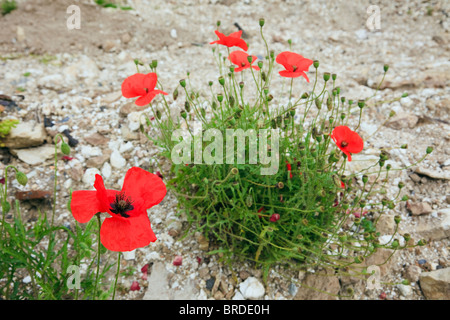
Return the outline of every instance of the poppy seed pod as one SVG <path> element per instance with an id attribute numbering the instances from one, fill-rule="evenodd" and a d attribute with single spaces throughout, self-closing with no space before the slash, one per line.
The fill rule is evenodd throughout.
<path id="1" fill-rule="evenodd" d="M 239 86 L 241 90 L 242 89 L 244 88 L 244 82 L 240 81 L 242 82 L 239 82 Z"/>
<path id="2" fill-rule="evenodd" d="M 384 72 L 387 72 L 389 68 L 389 65 L 386 64 L 383 66 Z"/>
<path id="3" fill-rule="evenodd" d="M 337 74 L 332 74 L 332 80 L 335 81 L 337 77 Z"/>
<path id="4" fill-rule="evenodd" d="M 186 83 L 185 79 L 181 79 L 179 82 L 182 87 L 185 88 L 186 87 Z"/>
<path id="5" fill-rule="evenodd" d="M 402 96 L 402 98 L 408 97 L 408 93 L 403 93 Z"/>
<path id="6" fill-rule="evenodd" d="M 432 153 L 433 149 L 433 147 L 429 146 L 428 148 L 427 146 L 426 153 L 428 154 Z"/>
<path id="7" fill-rule="evenodd" d="M 225 80 L 223 76 L 220 76 L 218 80 L 221 86 L 222 84 L 222 87 L 225 83 Z"/>
<path id="8" fill-rule="evenodd" d="M 157 60 L 152 60 L 151 67 L 155 69 L 157 68 L 158 62 Z"/>
<path id="9" fill-rule="evenodd" d="M 216 23 L 216 24 L 218 28 L 221 24 L 221 22 L 219 19 Z"/>
<path id="10" fill-rule="evenodd" d="M 257 64 L 260 69 L 263 67 L 263 61 L 258 61 L 258 63 Z"/>
<path id="11" fill-rule="evenodd" d="M 218 101 L 221 102 L 223 101 L 223 95 L 219 93 L 217 96 Z"/>
<path id="12" fill-rule="evenodd" d="M 401 216 L 397 215 L 395 217 L 394 215 L 394 220 L 396 224 L 399 224 L 401 221 Z"/>
<path id="13" fill-rule="evenodd" d="M 330 77 L 330 73 L 329 72 L 325 72 L 323 76 L 323 78 L 325 82 L 329 81 Z"/>
<path id="14" fill-rule="evenodd" d="M 10 211 L 11 207 L 10 203 L 7 201 L 3 201 L 2 204 L 2 211 L 3 215 L 5 215 Z"/>
<path id="15" fill-rule="evenodd" d="M 313 62 L 313 66 L 317 69 L 319 66 L 319 61 L 318 60 L 314 60 Z"/>
<path id="16" fill-rule="evenodd" d="M 187 118 L 187 114 L 183 109 L 180 113 L 181 117 L 183 117 L 185 120 Z"/>
<path id="17" fill-rule="evenodd" d="M 425 246 L 427 243 L 428 242 L 424 239 L 422 239 L 418 241 L 418 245 L 421 246 Z"/>
<path id="18" fill-rule="evenodd" d="M 265 19 L 264 18 L 260 18 L 259 21 L 260 28 L 261 27 L 263 27 L 265 23 Z"/>
<path id="19" fill-rule="evenodd" d="M 364 108 L 365 104 L 365 101 L 363 100 L 359 100 L 358 102 L 358 106 L 360 109 Z"/>
<path id="20" fill-rule="evenodd" d="M 306 92 L 302 94 L 301 99 L 307 99 L 309 96 L 310 95 Z"/>
<path id="21" fill-rule="evenodd" d="M 213 81 L 209 81 L 208 84 L 210 86 L 214 85 L 213 84 Z"/>
<path id="22" fill-rule="evenodd" d="M 403 237 L 405 241 L 406 242 L 407 242 L 411 239 L 411 235 L 409 233 L 405 233 L 403 236 Z"/>

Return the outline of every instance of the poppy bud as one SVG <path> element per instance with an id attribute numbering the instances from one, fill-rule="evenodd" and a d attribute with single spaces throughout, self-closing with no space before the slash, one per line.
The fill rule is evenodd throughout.
<path id="1" fill-rule="evenodd" d="M 404 195 L 401 200 L 402 201 L 408 201 L 409 199 L 410 198 L 406 195 Z"/>
<path id="2" fill-rule="evenodd" d="M 234 108 L 235 100 L 234 96 L 230 96 L 229 99 L 229 105 L 232 109 L 233 106 Z"/>
<path id="3" fill-rule="evenodd" d="M 187 118 L 187 114 L 183 109 L 183 112 L 182 110 L 180 114 L 181 116 L 182 117 L 185 119 Z"/>
<path id="4" fill-rule="evenodd" d="M 158 64 L 158 61 L 156 60 L 152 60 L 151 67 L 151 68 L 156 69 Z"/>
<path id="5" fill-rule="evenodd" d="M 273 95 L 269 94 L 271 95 L 268 95 L 267 100 L 269 102 L 273 100 Z"/>
<path id="6" fill-rule="evenodd" d="M 156 117 L 159 121 L 161 118 L 161 114 L 160 110 L 156 110 Z"/>
<path id="7" fill-rule="evenodd" d="M 181 79 L 179 82 L 182 87 L 185 88 L 186 87 L 186 83 L 185 79 Z"/>
<path id="8" fill-rule="evenodd" d="M 302 94 L 301 99 L 307 99 L 309 96 L 310 95 L 306 92 Z"/>
<path id="9" fill-rule="evenodd" d="M 367 175 L 363 175 L 362 178 L 363 183 L 366 184 L 368 181 L 368 176 Z"/>
<path id="10" fill-rule="evenodd" d="M 405 233 L 403 236 L 403 237 L 405 241 L 406 242 L 407 242 L 411 239 L 411 235 L 409 233 Z"/>
<path id="11" fill-rule="evenodd" d="M 202 117 L 205 118 L 206 116 L 206 112 L 205 108 L 202 108 L 200 109 Z"/>
<path id="12" fill-rule="evenodd" d="M 16 178 L 19 183 L 23 186 L 25 186 L 27 184 L 28 180 L 27 176 L 22 172 L 21 171 L 17 171 L 16 174 Z"/>
<path id="13" fill-rule="evenodd" d="M 293 107 L 291 110 L 290 108 L 290 112 L 289 110 L 291 116 L 293 117 L 295 115 L 296 111 Z"/>
<path id="14" fill-rule="evenodd" d="M 313 66 L 317 69 L 319 66 L 319 61 L 318 60 L 314 60 L 313 62 Z"/>
<path id="15" fill-rule="evenodd" d="M 332 80 L 335 81 L 337 77 L 337 74 L 332 74 Z"/>
<path id="16" fill-rule="evenodd" d="M 388 206 L 388 208 L 392 210 L 393 209 L 395 208 L 395 204 L 391 201 L 390 201 L 387 206 Z"/>
<path id="17" fill-rule="evenodd" d="M 268 87 L 264 87 L 263 90 L 265 95 L 267 95 L 269 91 L 269 88 Z"/>
<path id="18" fill-rule="evenodd" d="M 214 100 L 211 105 L 211 108 L 214 110 L 216 110 L 217 106 L 217 104 Z"/>
<path id="19" fill-rule="evenodd" d="M 288 39 L 288 43 L 290 47 L 292 44 L 292 40 L 290 39 Z"/>
<path id="20" fill-rule="evenodd" d="M 259 22 L 260 27 L 263 27 L 265 23 L 265 21 L 262 17 L 261 19 L 260 17 Z"/>
<path id="21" fill-rule="evenodd" d="M 178 95 L 178 86 L 173 93 L 173 100 L 175 101 L 177 99 Z"/>
<path id="22" fill-rule="evenodd" d="M 335 89 L 338 95 L 340 94 L 340 87 L 336 87 Z"/>
<path id="23" fill-rule="evenodd" d="M 64 142 L 62 142 L 61 146 L 61 150 L 63 154 L 68 155 L 70 154 L 70 148 L 68 144 Z"/>
<path id="24" fill-rule="evenodd" d="M 315 106 L 319 109 L 317 110 L 321 110 L 321 102 L 319 98 L 316 98 L 315 101 Z"/>
<path id="25" fill-rule="evenodd" d="M 330 115 L 329 120 L 330 126 L 334 121 L 335 120 L 334 117 L 331 116 Z"/>
<path id="26" fill-rule="evenodd" d="M 398 188 L 401 189 L 404 187 L 404 183 L 403 182 L 399 182 L 398 184 Z"/>
<path id="27" fill-rule="evenodd" d="M 403 149 L 407 149 L 408 148 L 408 144 L 403 144 L 403 146 L 402 144 L 400 148 Z"/>
<path id="28" fill-rule="evenodd" d="M 340 117 L 342 121 L 343 120 L 344 120 L 346 116 L 346 114 L 345 113 L 341 113 Z"/>
<path id="29" fill-rule="evenodd" d="M 350 99 L 348 101 L 350 107 L 352 105 L 354 101 Z"/>
<path id="30" fill-rule="evenodd" d="M 392 243 L 392 245 L 391 243 L 392 248 L 397 248 L 399 246 L 399 242 L 396 238 Z"/>
<path id="31" fill-rule="evenodd" d="M 234 66 L 230 66 L 230 68 L 229 69 L 232 74 L 235 70 L 235 67 Z"/>
<path id="32" fill-rule="evenodd" d="M 426 153 L 429 154 L 433 151 L 433 147 L 429 146 L 428 148 L 427 146 Z"/>
<path id="33" fill-rule="evenodd" d="M 365 105 L 365 101 L 363 100 L 359 100 L 358 102 L 358 106 L 361 110 Z"/>
<path id="34" fill-rule="evenodd" d="M 383 66 L 384 72 L 387 72 L 389 68 L 389 65 L 386 64 Z"/>
<path id="35" fill-rule="evenodd" d="M 187 101 L 185 101 L 185 108 L 186 112 L 188 112 L 189 113 L 191 109 L 190 107 L 190 103 Z"/>
<path id="36" fill-rule="evenodd" d="M 359 256 L 354 258 L 354 262 L 358 264 L 363 262 L 365 259 L 363 256 Z"/>
<path id="37" fill-rule="evenodd" d="M 219 19 L 216 24 L 218 28 L 221 24 L 221 22 Z"/>
<path id="38" fill-rule="evenodd" d="M 240 81 L 242 82 L 239 82 L 239 86 L 242 90 L 244 86 L 244 82 Z"/>
<path id="39" fill-rule="evenodd" d="M 266 75 L 264 71 L 262 71 L 261 76 L 263 81 L 266 82 Z"/>
<path id="40" fill-rule="evenodd" d="M 329 72 L 325 72 L 323 76 L 324 81 L 327 82 L 330 78 L 330 73 Z"/>
<path id="41" fill-rule="evenodd" d="M 272 119 L 271 122 L 271 126 L 274 130 L 275 128 L 276 130 L 277 126 L 275 119 Z"/>
<path id="42" fill-rule="evenodd" d="M 274 59 L 275 57 L 275 52 L 276 51 L 272 50 L 271 49 L 270 54 L 271 59 Z"/>
<path id="43" fill-rule="evenodd" d="M 337 91 L 336 88 L 332 90 L 332 95 L 335 96 L 337 95 Z"/>
<path id="44" fill-rule="evenodd" d="M 217 97 L 218 101 L 221 102 L 223 101 L 223 95 L 222 94 L 218 94 Z"/>
<path id="45" fill-rule="evenodd" d="M 386 170 L 390 170 L 392 168 L 391 164 L 389 164 L 386 166 Z"/>
<path id="46" fill-rule="evenodd" d="M 253 203 L 253 197 L 250 195 L 248 195 L 246 199 L 246 203 L 247 207 L 251 207 Z"/>
<path id="47" fill-rule="evenodd" d="M 341 97 L 341 103 L 344 104 L 345 102 L 346 97 L 345 99 L 345 97 Z"/>
<path id="48" fill-rule="evenodd" d="M 260 69 L 262 69 L 263 65 L 263 61 L 258 61 L 258 63 L 257 64 Z"/>
<path id="49" fill-rule="evenodd" d="M 397 215 L 395 217 L 394 215 L 394 220 L 396 224 L 399 224 L 401 221 L 401 216 Z"/>
<path id="50" fill-rule="evenodd" d="M 225 82 L 225 78 L 224 80 L 223 76 L 220 76 L 218 80 L 220 84 L 220 85 L 224 86 Z"/>
<path id="51" fill-rule="evenodd" d="M 402 96 L 402 98 L 408 97 L 408 93 L 403 93 Z"/>
<path id="52" fill-rule="evenodd" d="M 396 114 L 397 113 L 393 110 L 391 110 L 389 114 L 389 118 L 394 117 Z"/>
<path id="53" fill-rule="evenodd" d="M 10 211 L 11 207 L 10 203 L 7 201 L 3 201 L 2 204 L 2 209 L 3 215 L 5 215 Z"/>
<path id="54" fill-rule="evenodd" d="M 424 239 L 422 239 L 418 241 L 418 245 L 421 246 L 425 246 L 427 243 L 428 242 Z"/>
<path id="55" fill-rule="evenodd" d="M 385 162 L 385 160 L 380 159 L 379 162 L 379 166 L 382 167 L 384 166 Z"/>

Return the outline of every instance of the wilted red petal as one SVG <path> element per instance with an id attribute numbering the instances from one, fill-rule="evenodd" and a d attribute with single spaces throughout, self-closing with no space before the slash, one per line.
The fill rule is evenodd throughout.
<path id="1" fill-rule="evenodd" d="M 133 282 L 130 288 L 130 291 L 136 291 L 140 290 L 140 286 L 138 282 L 137 281 L 133 281 Z"/>
<path id="2" fill-rule="evenodd" d="M 280 215 L 276 213 L 275 213 L 270 217 L 270 221 L 273 222 L 275 222 L 279 220 L 280 219 Z"/>
<path id="3" fill-rule="evenodd" d="M 131 251 L 137 248 L 144 247 L 157 240 L 156 236 L 151 228 L 150 222 L 146 212 L 142 213 L 142 214 L 128 218 L 114 217 L 105 219 L 101 227 L 100 234 L 100 239 L 102 243 L 108 250 L 122 252 L 127 251 Z"/>
<path id="4" fill-rule="evenodd" d="M 147 274 L 148 272 L 149 264 L 145 264 L 141 269 L 141 272 Z"/>
<path id="5" fill-rule="evenodd" d="M 182 265 L 182 260 L 183 260 L 182 256 L 178 256 L 180 255 L 176 256 L 173 262 L 173 265 L 178 266 Z"/>

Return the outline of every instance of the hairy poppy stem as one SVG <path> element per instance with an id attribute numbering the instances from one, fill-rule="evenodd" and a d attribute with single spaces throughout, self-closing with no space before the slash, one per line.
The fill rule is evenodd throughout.
<path id="1" fill-rule="evenodd" d="M 97 295 L 98 281 L 100 265 L 100 257 L 101 249 L 100 234 L 101 224 L 100 213 L 97 213 L 96 216 L 97 216 L 98 224 L 98 244 L 97 259 L 97 263 L 96 278 L 95 283 L 94 298 L 92 299 L 96 300 Z"/>
<path id="2" fill-rule="evenodd" d="M 116 289 L 118 277 L 120 270 L 120 266 L 121 252 L 118 252 L 118 256 L 117 269 L 115 280 L 113 294 L 112 300 L 116 299 L 115 298 Z"/>

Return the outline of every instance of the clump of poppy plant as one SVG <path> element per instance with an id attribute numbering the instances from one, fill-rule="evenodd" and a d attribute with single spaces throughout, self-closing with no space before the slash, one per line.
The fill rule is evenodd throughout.
<path id="1" fill-rule="evenodd" d="M 176 195 L 182 212 L 186 214 L 192 233 L 200 231 L 211 241 L 211 246 L 225 258 L 250 260 L 264 270 L 265 277 L 273 264 L 287 263 L 292 267 L 304 269 L 320 267 L 349 274 L 350 268 L 364 274 L 363 262 L 381 248 L 395 250 L 425 244 L 400 235 L 397 227 L 390 242 L 381 242 L 377 228 L 380 216 L 392 210 L 402 201 L 406 201 L 399 184 L 396 195 L 387 193 L 391 169 L 388 150 L 380 150 L 379 159 L 361 170 L 355 170 L 354 162 L 364 150 L 368 137 L 361 132 L 360 125 L 363 111 L 375 103 L 370 99 L 346 99 L 334 73 L 319 71 L 320 62 L 296 50 L 277 52 L 270 50 L 263 32 L 264 20 L 260 20 L 261 36 L 265 50 L 261 58 L 242 38 L 241 30 L 226 36 L 217 29 L 215 33 L 219 39 L 209 42 L 220 72 L 205 80 L 211 95 L 207 97 L 189 84 L 190 73 L 177 84 L 172 96 L 174 104 L 179 106 L 180 114 L 174 114 L 172 105 L 166 100 L 151 103 L 152 113 L 146 116 L 146 125 L 141 126 L 141 132 L 161 148 L 161 155 L 171 162 L 171 171 L 162 173 L 169 189 Z M 246 132 L 246 139 L 237 138 L 228 148 L 227 133 Z M 267 152 L 268 158 L 250 158 L 256 150 Z M 262 174 L 260 169 L 267 169 L 271 164 L 277 168 L 269 174 Z M 272 89 L 274 82 L 287 89 L 278 93 Z M 150 71 L 156 72 L 156 66 L 150 64 Z M 201 131 L 194 126 L 202 124 Z M 183 135 L 173 136 L 181 130 Z"/>

